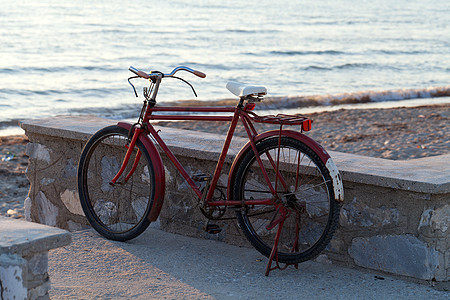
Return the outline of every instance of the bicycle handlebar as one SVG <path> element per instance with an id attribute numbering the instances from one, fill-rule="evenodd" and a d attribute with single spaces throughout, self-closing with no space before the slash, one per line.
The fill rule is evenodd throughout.
<path id="1" fill-rule="evenodd" d="M 129 71 L 130 71 L 136 74 L 136 75 L 145 79 L 149 79 L 150 77 L 150 75 L 131 66 L 129 67 Z"/>
<path id="2" fill-rule="evenodd" d="M 129 70 L 132 72 L 136 74 L 136 75 L 145 79 L 149 79 L 153 76 L 163 75 L 161 76 L 164 77 L 173 77 L 176 72 L 181 71 L 187 71 L 201 78 L 205 78 L 207 75 L 197 70 L 194 70 L 190 68 L 182 66 L 176 67 L 176 68 L 172 70 L 172 72 L 168 74 L 164 74 L 160 72 L 154 71 L 153 71 L 149 74 L 143 71 L 137 69 L 131 66 L 130 65 Z"/>

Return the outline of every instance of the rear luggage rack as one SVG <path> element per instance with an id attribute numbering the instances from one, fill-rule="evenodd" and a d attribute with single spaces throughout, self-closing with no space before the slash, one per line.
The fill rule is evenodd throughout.
<path id="1" fill-rule="evenodd" d="M 311 129 L 312 120 L 307 117 L 303 115 L 298 114 L 292 115 L 281 114 L 273 115 L 259 116 L 251 112 L 248 113 L 248 114 L 252 120 L 258 123 L 264 123 L 284 125 L 302 125 L 302 130 L 306 131 L 312 130 Z"/>

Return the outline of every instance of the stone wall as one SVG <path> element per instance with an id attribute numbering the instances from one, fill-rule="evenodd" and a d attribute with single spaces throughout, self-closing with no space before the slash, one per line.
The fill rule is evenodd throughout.
<path id="1" fill-rule="evenodd" d="M 160 215 L 160 228 L 166 231 L 190 236 L 216 240 L 236 245 L 251 247 L 250 243 L 246 239 L 238 227 L 235 219 L 224 221 L 216 220 L 209 222 L 219 226 L 222 229 L 220 233 L 214 234 L 207 233 L 205 229 L 208 219 L 200 212 L 198 199 L 190 187 L 184 179 L 169 160 L 163 154 L 163 161 L 165 165 L 166 177 L 166 195 L 163 208 Z M 196 174 L 200 173 L 209 174 L 216 166 L 215 162 L 196 158 L 182 157 L 180 161 L 187 169 L 190 174 Z M 226 198 L 226 188 L 228 179 L 227 175 L 232 163 L 225 163 L 223 173 L 220 177 L 217 188 Z M 223 217 L 226 218 L 235 218 L 234 210 L 229 209 Z"/>
<path id="2" fill-rule="evenodd" d="M 25 201 L 25 216 L 27 220 L 51 226 L 55 226 L 72 231 L 79 230 L 87 227 L 88 223 L 85 217 L 79 202 L 76 179 L 77 175 L 77 166 L 79 157 L 83 146 L 83 142 L 79 141 L 47 136 L 29 135 L 30 142 L 27 146 L 26 153 L 29 157 L 29 163 L 26 174 L 31 184 L 28 197 Z"/>
<path id="3" fill-rule="evenodd" d="M 449 203 L 450 179 L 448 162 L 450 155 L 406 161 L 392 161 L 342 153 L 330 152 L 344 179 L 345 199 L 341 212 L 340 225 L 325 254 L 321 259 L 427 280 L 448 281 L 450 274 L 450 258 L 449 241 L 450 207 Z M 80 229 L 88 225 L 83 215 L 79 202 L 76 183 L 77 162 L 83 146 L 88 137 L 98 129 L 116 122 L 103 119 L 62 117 L 58 119 L 30 121 L 22 124 L 30 140 L 27 150 L 30 160 L 27 175 L 31 183 L 26 212 L 28 219 L 42 223 L 71 230 Z M 162 230 L 193 236 L 214 239 L 234 244 L 250 246 L 238 228 L 235 220 L 216 222 L 223 230 L 217 234 L 209 234 L 204 231 L 206 220 L 198 208 L 198 201 L 189 187 L 170 162 L 162 155 L 166 173 L 166 194 L 164 206 L 158 221 Z M 224 138 L 213 135 L 166 128 L 160 134 L 190 174 L 201 172 L 212 175 Z M 236 138 L 233 142 L 220 182 L 225 191 L 228 170 L 235 155 L 245 140 Z"/>
<path id="4" fill-rule="evenodd" d="M 340 222 L 340 229 L 331 245 L 330 253 L 335 259 L 355 264 L 359 266 L 422 279 L 448 280 L 449 276 L 448 269 L 449 241 L 447 229 L 442 227 L 442 222 L 450 222 L 450 208 L 448 204 L 448 195 L 437 195 L 405 191 L 400 191 L 395 189 L 366 185 L 363 190 L 354 184 L 346 182 L 344 186 L 347 200 L 342 208 Z M 341 254 L 340 247 L 346 248 L 345 255 Z M 437 222 L 430 221 L 434 217 Z"/>

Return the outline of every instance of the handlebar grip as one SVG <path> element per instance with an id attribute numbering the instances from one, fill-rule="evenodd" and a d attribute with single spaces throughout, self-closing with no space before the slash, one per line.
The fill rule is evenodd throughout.
<path id="1" fill-rule="evenodd" d="M 150 75 L 131 66 L 130 65 L 129 70 L 134 73 L 140 77 L 144 78 L 145 79 L 149 79 L 150 77 Z"/>
<path id="2" fill-rule="evenodd" d="M 193 74 L 199 77 L 203 78 L 207 77 L 205 76 L 207 75 L 199 71 L 195 70 L 194 70 Z"/>
<path id="3" fill-rule="evenodd" d="M 145 79 L 149 79 L 150 77 L 150 75 L 142 71 L 138 71 L 137 74 L 139 76 Z"/>

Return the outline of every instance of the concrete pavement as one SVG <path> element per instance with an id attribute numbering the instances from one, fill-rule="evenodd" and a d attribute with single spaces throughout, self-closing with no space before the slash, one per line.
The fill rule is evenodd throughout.
<path id="1" fill-rule="evenodd" d="M 251 248 L 242 248 L 215 241 L 198 239 L 172 234 L 150 227 L 144 234 L 133 240 L 125 243 L 108 241 L 92 230 L 81 231 L 73 233 L 73 244 L 51 251 L 49 255 L 49 272 L 52 284 L 51 299 L 243 299 L 441 299 L 450 299 L 450 292 L 433 289 L 429 284 L 422 284 L 381 274 L 347 268 L 327 263 L 309 262 L 300 264 L 298 270 L 291 266 L 284 271 L 274 270 L 269 277 L 264 276 L 267 259 Z"/>

